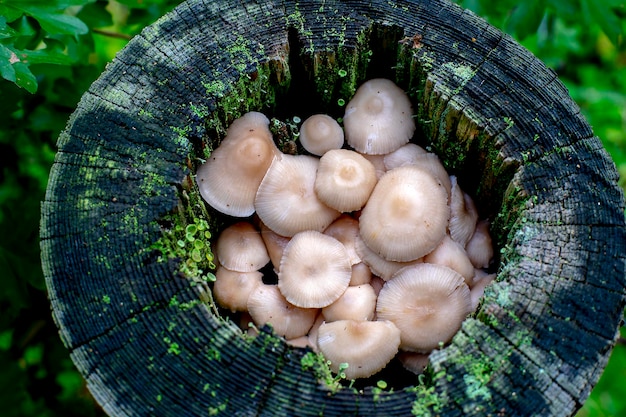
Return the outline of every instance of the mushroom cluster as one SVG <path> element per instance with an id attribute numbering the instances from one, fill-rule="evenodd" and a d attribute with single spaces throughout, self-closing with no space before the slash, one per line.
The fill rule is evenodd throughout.
<path id="1" fill-rule="evenodd" d="M 493 256 L 488 220 L 481 220 L 471 197 L 460 188 L 456 177 L 448 174 L 437 156 L 410 142 L 416 129 L 410 100 L 404 91 L 388 79 L 372 79 L 361 85 L 346 107 L 342 128 L 337 121 L 327 115 L 312 115 L 302 123 L 300 140 L 308 155 L 281 154 L 273 141 L 266 115 L 252 111 L 233 122 L 220 146 L 197 171 L 197 181 L 201 195 L 215 210 L 240 219 L 219 234 L 215 252 L 219 263 L 213 289 L 215 300 L 221 307 L 236 312 L 245 312 L 256 325 L 270 324 L 275 332 L 295 346 L 307 346 L 322 353 L 336 373 L 341 369 L 349 379 L 370 377 L 397 357 L 406 368 L 418 374 L 425 369 L 428 353 L 451 340 L 466 317 L 476 309 L 485 287 L 494 277 L 486 272 Z M 277 279 L 275 283 L 265 280 L 261 269 L 270 262 Z"/>

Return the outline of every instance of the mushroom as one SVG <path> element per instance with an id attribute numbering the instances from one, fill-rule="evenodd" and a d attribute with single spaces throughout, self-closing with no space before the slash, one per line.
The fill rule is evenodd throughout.
<path id="1" fill-rule="evenodd" d="M 354 265 L 361 262 L 361 259 L 356 251 L 356 243 L 359 233 L 359 224 L 357 220 L 349 216 L 344 214 L 337 219 L 326 228 L 323 233 L 332 237 L 340 241 L 346 248 L 351 264 Z"/>
<path id="2" fill-rule="evenodd" d="M 240 311 L 247 311 L 247 303 L 250 293 L 258 286 L 263 284 L 262 279 L 263 275 L 260 271 L 242 272 L 232 271 L 220 265 L 215 272 L 216 279 L 213 288 L 213 294 L 218 305 L 233 312 Z"/>
<path id="3" fill-rule="evenodd" d="M 251 223 L 245 222 L 238 222 L 228 227 L 221 232 L 216 242 L 216 255 L 220 264 L 232 271 L 247 272 L 258 270 L 268 263 L 270 259 L 264 243 L 259 231 L 255 229 Z"/>
<path id="4" fill-rule="evenodd" d="M 470 285 L 474 276 L 474 266 L 471 262 L 464 248 L 458 243 L 451 239 L 450 235 L 446 235 L 440 244 L 433 251 L 426 255 L 423 259 L 424 262 L 446 266 L 456 271 L 463 276 L 467 285 Z"/>
<path id="5" fill-rule="evenodd" d="M 376 171 L 372 163 L 356 152 L 345 149 L 335 149 L 327 152 L 320 158 L 315 184 L 315 191 L 319 199 L 327 205 L 341 212 L 349 212 L 360 210 L 366 203 L 377 181 Z"/>
<path id="6" fill-rule="evenodd" d="M 293 236 L 285 248 L 278 274 L 278 287 L 286 299 L 294 305 L 305 308 L 320 308 L 330 305 L 342 295 L 348 286 L 351 278 L 351 267 L 347 252 L 343 244 L 334 238 L 316 231 L 303 231 Z"/>
<path id="7" fill-rule="evenodd" d="M 429 354 L 426 354 L 414 352 L 400 352 L 397 357 L 404 368 L 409 371 L 417 375 L 423 374 L 429 362 Z"/>
<path id="8" fill-rule="evenodd" d="M 448 227 L 451 238 L 465 247 L 475 230 L 478 217 L 478 213 L 475 205 L 471 197 L 460 188 L 456 176 L 450 176 L 451 183 L 450 206 L 450 218 Z"/>
<path id="9" fill-rule="evenodd" d="M 377 179 L 380 179 L 387 170 L 384 164 L 384 159 L 385 155 L 370 155 L 363 153 L 358 153 L 370 162 L 375 168 L 376 174 Z"/>
<path id="10" fill-rule="evenodd" d="M 417 259 L 432 251 L 441 241 L 445 235 L 450 211 L 447 203 L 448 199 L 445 188 L 429 173 L 414 165 L 409 165 L 396 168 L 384 174 L 375 187 L 366 206 L 362 210 L 359 220 L 360 234 L 365 244 L 375 252 L 387 260 L 405 262 Z"/>
<path id="11" fill-rule="evenodd" d="M 477 268 L 476 274 L 472 282 L 470 290 L 470 294 L 472 306 L 473 311 L 477 310 L 479 304 L 482 297 L 483 297 L 485 288 L 492 282 L 496 279 L 496 274 L 488 274 L 488 273 Z"/>
<path id="12" fill-rule="evenodd" d="M 333 149 L 339 149 L 343 146 L 344 140 L 344 134 L 343 130 L 336 120 L 329 116 L 324 114 L 316 114 L 307 118 L 302 124 L 300 128 L 300 134 L 299 139 L 303 147 L 312 154 L 320 156 Z"/>
<path id="13" fill-rule="evenodd" d="M 369 284 L 372 279 L 372 273 L 370 267 L 363 262 L 359 262 L 359 263 L 352 265 L 352 270 L 350 282 L 349 286 L 356 286 L 364 284 Z"/>
<path id="14" fill-rule="evenodd" d="M 415 123 L 412 117 L 413 112 L 411 103 L 406 93 L 391 80 L 379 78 L 369 80 L 361 85 L 347 105 L 343 120 L 346 140 L 351 147 L 361 153 L 370 154 L 387 154 L 408 143 L 415 130 Z"/>
<path id="15" fill-rule="evenodd" d="M 385 170 L 390 170 L 402 166 L 415 163 L 415 162 L 419 155 L 423 155 L 428 153 L 425 149 L 413 143 L 407 143 L 394 151 L 384 156 L 383 162 L 384 164 Z"/>
<path id="16" fill-rule="evenodd" d="M 379 294 L 377 302 L 376 312 L 378 320 L 390 320 L 401 330 L 401 340 L 400 349 L 408 351 L 427 353 L 438 347 L 442 343 L 448 343 L 459 329 L 463 321 L 472 310 L 470 292 L 463 277 L 455 271 L 444 266 L 424 263 L 407 267 L 397 272 L 393 278 L 386 282 Z"/>
<path id="17" fill-rule="evenodd" d="M 338 373 L 342 364 L 348 364 L 347 368 L 343 370 L 347 379 L 365 378 L 374 374 L 386 366 L 397 353 L 400 342 L 400 331 L 391 321 L 368 321 L 340 320 L 329 323 L 324 323 L 319 327 L 317 343 L 319 349 L 326 359 L 330 361 L 330 367 L 333 372 Z"/>
<path id="18" fill-rule="evenodd" d="M 282 159 L 275 159 L 268 170 L 259 187 L 255 200 L 255 206 L 258 216 L 265 225 L 278 234 L 286 237 L 290 237 L 301 231 L 308 230 L 322 231 L 332 223 L 342 213 L 327 206 L 319 200 L 314 190 L 315 180 L 319 159 L 311 156 L 299 155 L 283 155 Z"/>
<path id="19" fill-rule="evenodd" d="M 482 220 L 477 222 L 474 233 L 466 245 L 465 249 L 472 264 L 477 268 L 487 268 L 492 260 L 494 253 L 491 237 L 489 231 L 489 220 Z"/>
<path id="20" fill-rule="evenodd" d="M 217 210 L 225 214 L 236 217 L 247 217 L 254 213 L 254 201 L 257 190 L 272 161 L 281 155 L 272 138 L 267 117 L 257 112 L 249 112 L 234 121 L 228 129 L 224 139 L 218 148 L 213 151 L 209 159 L 199 167 L 196 173 L 196 179 L 200 194 L 207 203 Z"/>
<path id="21" fill-rule="evenodd" d="M 270 260 L 272 263 L 275 272 L 278 272 L 280 268 L 280 262 L 285 247 L 290 240 L 290 238 L 279 235 L 270 229 L 262 222 L 260 222 L 260 233 L 267 250 Z"/>
<path id="22" fill-rule="evenodd" d="M 370 269 L 373 274 L 386 281 L 390 279 L 399 270 L 410 265 L 423 262 L 422 258 L 407 262 L 402 262 L 390 261 L 377 254 L 364 243 L 362 238 L 359 236 L 356 240 L 356 252 L 363 261 Z"/>
<path id="23" fill-rule="evenodd" d="M 248 311 L 257 326 L 261 326 L 265 324 L 270 324 L 277 335 L 285 337 L 285 339 L 294 339 L 301 336 L 306 335 L 316 319 L 319 310 L 301 308 L 293 305 L 287 301 L 275 285 L 269 285 L 263 284 L 256 287 L 251 293 L 248 299 L 247 305 Z"/>
<path id="24" fill-rule="evenodd" d="M 372 286 L 367 284 L 356 286 L 349 286 L 341 296 L 334 302 L 328 306 L 322 308 L 322 314 L 327 322 L 342 320 L 373 320 L 377 298 Z"/>

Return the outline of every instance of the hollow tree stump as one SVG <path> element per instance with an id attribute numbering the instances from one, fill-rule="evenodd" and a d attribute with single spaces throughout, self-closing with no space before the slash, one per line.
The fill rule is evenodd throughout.
<path id="1" fill-rule="evenodd" d="M 61 138 L 42 212 L 42 259 L 54 315 L 62 338 L 94 396 L 110 415 L 344 416 L 471 415 L 572 415 L 581 406 L 607 363 L 624 310 L 625 253 L 624 201 L 613 164 L 556 75 L 516 42 L 475 15 L 447 1 L 273 1 L 255 2 L 190 0 L 135 37 L 82 98 Z M 185 254 L 167 250 L 167 237 L 177 222 L 202 217 L 191 176 L 206 149 L 217 146 L 231 120 L 253 109 L 281 120 L 322 111 L 341 118 L 344 105 L 364 79 L 390 77 L 408 93 L 414 103 L 420 132 L 414 141 L 433 150 L 477 202 L 481 213 L 491 219 L 497 254 L 497 281 L 487 291 L 479 311 L 466 321 L 450 345 L 433 353 L 427 378 L 395 380 L 393 372 L 383 375 L 389 386 L 383 391 L 372 382 L 328 391 L 312 370 L 302 370 L 303 350 L 288 347 L 265 328 L 257 338 L 247 340 L 233 322 L 220 316 L 210 302 L 209 286 L 184 273 Z M 215 229 L 220 219 L 208 219 Z"/>

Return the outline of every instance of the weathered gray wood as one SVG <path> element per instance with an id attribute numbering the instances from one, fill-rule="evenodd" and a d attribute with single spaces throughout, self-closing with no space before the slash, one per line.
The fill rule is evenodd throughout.
<path id="1" fill-rule="evenodd" d="M 572 415 L 581 406 L 606 364 L 625 305 L 626 241 L 623 198 L 613 164 L 556 75 L 516 42 L 471 13 L 445 1 L 271 1 L 257 2 L 189 0 L 133 39 L 84 96 L 61 137 L 42 211 L 42 259 L 54 315 L 62 337 L 95 397 L 111 416 L 137 415 L 338 415 Z M 477 200 L 480 210 L 492 219 L 498 253 L 498 278 L 475 317 L 468 319 L 451 345 L 431 355 L 431 377 L 422 383 L 394 371 L 383 375 L 394 391 L 378 393 L 372 381 L 332 393 L 320 386 L 313 372 L 301 370 L 302 351 L 288 347 L 266 331 L 249 342 L 233 324 L 217 317 L 192 279 L 180 273 L 180 258 L 160 262 L 152 245 L 163 237 L 164 217 L 180 207 L 198 217 L 197 207 L 190 207 L 188 179 L 205 147 L 216 147 L 229 121 L 251 109 L 282 118 L 322 111 L 341 117 L 342 105 L 364 79 L 380 76 L 394 78 L 413 98 L 422 135 L 415 141 L 431 147 Z"/>

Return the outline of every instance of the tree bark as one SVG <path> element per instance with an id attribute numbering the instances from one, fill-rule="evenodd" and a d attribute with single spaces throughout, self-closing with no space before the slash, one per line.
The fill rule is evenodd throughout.
<path id="1" fill-rule="evenodd" d="M 63 340 L 97 400 L 109 415 L 346 416 L 468 415 L 571 416 L 581 407 L 605 366 L 616 339 L 625 304 L 626 233 L 623 194 L 617 185 L 616 168 L 555 73 L 519 44 L 478 17 L 445 0 L 383 1 L 215 1 L 189 0 L 135 37 L 85 94 L 61 136 L 42 211 L 41 230 L 42 260 L 54 317 Z M 253 340 L 245 339 L 235 324 L 217 315 L 205 286 L 181 272 L 181 257 L 168 256 L 161 245 L 179 211 L 188 222 L 200 216 L 191 174 L 207 150 L 218 145 L 230 121 L 252 109 L 280 119 L 323 111 L 340 118 L 345 104 L 361 82 L 374 77 L 392 78 L 408 93 L 414 105 L 420 133 L 414 141 L 433 150 L 491 221 L 497 255 L 497 280 L 487 291 L 478 312 L 467 320 L 451 344 L 432 354 L 429 375 L 419 381 L 393 370 L 382 376 L 394 390 L 377 388 L 375 379 L 329 392 L 311 370 L 302 370 L 303 350 L 288 347 L 266 328 Z M 209 212 L 211 226 L 217 229 L 225 220 Z"/>

